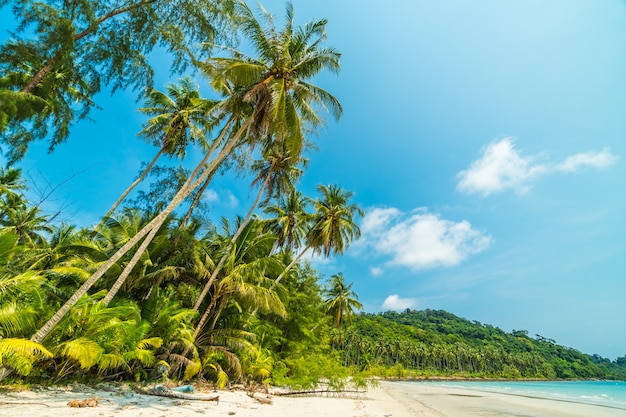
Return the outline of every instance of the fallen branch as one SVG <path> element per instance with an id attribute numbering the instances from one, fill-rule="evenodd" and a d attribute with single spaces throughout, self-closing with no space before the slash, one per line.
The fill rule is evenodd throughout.
<path id="1" fill-rule="evenodd" d="M 47 407 L 50 407 L 50 405 L 45 403 L 39 402 L 28 402 L 14 401 L 16 402 L 10 401 L 0 401 L 0 405 L 43 405 Z"/>
<path id="2" fill-rule="evenodd" d="M 219 396 L 209 397 L 200 396 L 196 395 L 177 392 L 169 390 L 162 386 L 157 386 L 152 388 L 147 388 L 133 387 L 133 390 L 140 394 L 158 396 L 170 398 L 174 398 L 186 400 L 199 401 L 215 401 L 219 403 Z"/>
<path id="3" fill-rule="evenodd" d="M 272 400 L 271 398 L 255 396 L 256 393 L 254 392 L 248 392 L 247 395 L 257 401 L 263 404 L 272 404 Z"/>

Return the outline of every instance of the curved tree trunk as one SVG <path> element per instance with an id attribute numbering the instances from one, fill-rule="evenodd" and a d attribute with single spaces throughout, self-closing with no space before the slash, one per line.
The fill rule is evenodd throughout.
<path id="1" fill-rule="evenodd" d="M 194 176 L 198 174 L 202 166 L 206 163 L 217 146 L 223 139 L 232 122 L 232 118 L 224 128 L 220 137 L 215 140 L 214 144 L 205 157 L 173 199 L 165 210 L 157 216 L 145 226 L 100 267 L 66 302 L 31 338 L 31 340 L 40 343 L 61 320 L 77 302 L 106 272 L 146 235 L 155 227 L 160 227 L 163 223 L 165 219 L 184 199 L 188 194 L 204 180 L 204 177 L 199 178 L 196 182 L 192 184 Z M 228 143 L 219 156 L 223 158 L 225 153 L 229 153 L 232 149 L 250 123 L 248 120 L 239 130 L 232 140 Z M 132 269 L 135 265 L 129 265 L 126 267 Z"/>
<path id="2" fill-rule="evenodd" d="M 307 245 L 292 261 L 281 273 L 272 284 L 270 288 L 271 291 L 282 279 L 283 279 L 285 275 L 301 258 L 312 246 L 311 245 Z M 255 308 L 251 314 L 253 317 L 258 312 L 258 308 Z"/>
<path id="3" fill-rule="evenodd" d="M 229 243 L 224 254 L 220 259 L 214 270 L 194 305 L 193 309 L 199 311 L 200 306 L 223 267 L 235 243 L 249 222 L 255 209 L 259 202 L 265 188 L 269 182 L 270 176 L 268 175 L 265 179 L 260 188 L 256 198 L 249 210 L 247 214 Z M 193 338 L 197 337 L 208 318 L 210 313 L 216 304 L 213 299 L 211 303 L 207 308 L 203 314 L 194 331 Z M 186 348 L 182 355 L 185 356 L 189 353 L 190 348 Z M 216 320 L 213 321 L 212 329 L 215 325 Z"/>
<path id="4" fill-rule="evenodd" d="M 142 231 L 152 224 L 149 235 L 144 240 L 109 291 L 103 302 L 107 305 L 119 290 L 132 270 L 138 262 L 141 256 L 167 218 L 182 201 L 207 178 L 232 151 L 251 121 L 250 118 L 238 131 L 222 150 L 197 179 L 195 182 L 191 183 L 194 177 L 199 173 L 201 169 L 208 161 L 209 156 L 212 152 L 210 151 L 204 159 L 198 165 L 192 174 L 166 208 L 147 225 L 142 230 Z"/>
<path id="5" fill-rule="evenodd" d="M 192 202 L 187 212 L 181 222 L 179 227 L 180 229 L 184 228 L 191 217 L 193 211 L 198 204 L 204 192 L 213 179 L 213 177 L 217 171 L 218 166 L 207 178 L 204 183 L 201 187 L 196 193 Z"/>
<path id="6" fill-rule="evenodd" d="M 164 146 L 158 152 L 150 163 L 137 179 L 124 191 L 104 216 L 102 220 L 96 228 L 96 231 L 100 229 L 106 220 L 106 218 L 110 217 L 115 211 L 119 205 L 123 202 L 126 197 L 138 184 L 142 182 L 164 151 Z"/>
<path id="7" fill-rule="evenodd" d="M 273 284 L 272 283 L 271 289 L 273 289 L 275 285 L 279 283 L 285 275 L 301 258 L 312 246 L 311 245 L 307 245 L 292 261 L 281 273 L 276 279 Z"/>
<path id="8" fill-rule="evenodd" d="M 257 195 L 245 218 L 240 225 L 236 232 L 231 239 L 223 255 L 214 270 L 194 305 L 193 309 L 198 311 L 201 304 L 206 296 L 217 276 L 222 269 L 235 243 L 249 222 L 258 203 L 271 176 L 268 175 L 261 186 Z"/>
<path id="9" fill-rule="evenodd" d="M 215 300 L 212 300 L 210 305 L 207 307 L 194 331 L 193 338 L 195 340 L 206 322 L 208 318 L 211 311 L 212 311 L 216 304 Z M 191 349 L 188 346 L 183 353 L 183 356 L 186 356 Z"/>

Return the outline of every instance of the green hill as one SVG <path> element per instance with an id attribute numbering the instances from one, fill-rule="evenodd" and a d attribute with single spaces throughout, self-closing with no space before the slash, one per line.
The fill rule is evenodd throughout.
<path id="1" fill-rule="evenodd" d="M 575 349 L 562 346 L 550 339 L 538 335 L 530 337 L 527 331 L 515 330 L 509 333 L 493 326 L 463 319 L 445 311 L 426 310 L 420 311 L 407 310 L 401 313 L 389 312 L 374 314 L 360 314 L 338 342 L 342 352 L 342 359 L 345 365 L 352 365 L 362 368 L 394 369 L 400 376 L 459 376 L 463 377 L 568 379 L 580 378 L 626 379 L 626 356 L 613 361 L 596 355 L 587 355 Z"/>

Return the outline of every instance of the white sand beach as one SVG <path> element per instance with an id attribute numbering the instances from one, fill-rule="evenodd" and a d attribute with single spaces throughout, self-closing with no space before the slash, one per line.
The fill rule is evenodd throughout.
<path id="1" fill-rule="evenodd" d="M 55 417 L 101 417 L 116 416 L 125 417 L 144 416 L 148 417 L 175 416 L 187 417 L 200 415 L 250 417 L 266 416 L 281 417 L 293 416 L 304 417 L 322 416 L 345 417 L 474 417 L 503 416 L 546 417 L 624 417 L 625 410 L 574 403 L 435 386 L 410 384 L 399 382 L 381 382 L 380 386 L 370 389 L 367 393 L 340 397 L 315 396 L 299 397 L 282 397 L 263 394 L 256 394 L 263 399 L 271 399 L 271 404 L 263 404 L 241 391 L 195 392 L 200 396 L 220 396 L 219 402 L 175 399 L 139 394 L 126 390 L 109 391 L 83 388 L 77 390 L 56 388 L 5 392 L 0 395 L 0 416 Z M 96 407 L 74 408 L 67 404 L 73 400 L 85 400 L 96 397 L 99 403 Z"/>

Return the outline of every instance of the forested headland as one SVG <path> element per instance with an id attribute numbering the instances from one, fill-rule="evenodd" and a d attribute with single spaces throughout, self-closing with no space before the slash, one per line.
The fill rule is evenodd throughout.
<path id="1" fill-rule="evenodd" d="M 350 282 L 359 277 L 344 277 L 341 272 L 323 278 L 305 261 L 307 253 L 325 257 L 343 253 L 359 235 L 358 218 L 363 214 L 352 193 L 337 184 L 319 184 L 316 195 L 304 196 L 297 184 L 314 152 L 316 132 L 324 127 L 326 115 L 339 120 L 343 110 L 337 98 L 313 82 L 321 72 L 339 73 L 341 53 L 327 43 L 324 18 L 296 27 L 292 5 L 287 5 L 283 26 L 276 27 L 268 11 L 251 9 L 244 1 L 95 1 L 40 2 L 18 0 L 0 2 L 2 16 L 13 14 L 17 26 L 0 48 L 0 136 L 6 166 L 0 169 L 0 380 L 27 383 L 51 383 L 109 381 L 206 380 L 221 388 L 232 382 L 283 384 L 308 388 L 323 380 L 339 388 L 350 376 L 356 383 L 371 377 L 586 378 L 626 378 L 626 358 L 611 361 L 557 345 L 554 341 L 471 322 L 440 311 L 364 314 Z M 98 106 L 94 97 L 105 86 L 114 92 L 118 89 L 140 91 L 139 111 L 146 119 L 138 136 L 154 146 L 154 158 L 138 169 L 138 176 L 96 224 L 85 227 L 57 221 L 59 213 L 45 213 L 31 192 L 18 164 L 34 141 L 46 141 L 51 151 L 70 138 L 71 129 Z M 245 212 L 214 219 L 203 196 L 217 174 L 247 176 L 255 199 Z M 171 55 L 173 79 L 164 89 L 153 85 L 154 68 L 148 57 L 157 47 Z M 213 97 L 202 97 L 198 82 L 212 87 Z M 190 153 L 201 156 L 196 166 L 183 165 Z M 180 166 L 160 165 L 164 157 L 180 162 Z M 243 38 L 252 51 L 236 49 Z M 192 70 L 197 78 L 183 75 Z"/>

